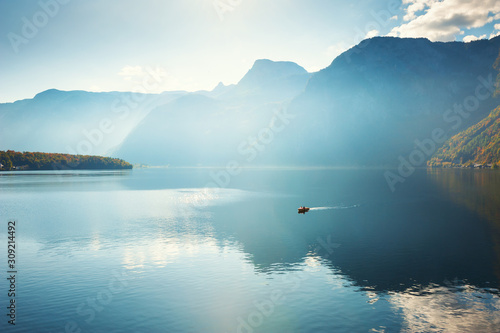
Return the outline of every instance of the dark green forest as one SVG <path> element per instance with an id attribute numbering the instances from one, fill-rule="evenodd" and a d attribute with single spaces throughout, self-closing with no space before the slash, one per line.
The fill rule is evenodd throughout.
<path id="1" fill-rule="evenodd" d="M 18 152 L 9 150 L 7 151 L 0 151 L 0 170 L 4 171 L 17 170 L 84 170 L 89 169 L 93 170 L 102 169 L 132 169 L 133 166 L 129 163 L 120 159 L 107 157 L 86 155 L 76 155 L 52 153 L 30 152 Z"/>

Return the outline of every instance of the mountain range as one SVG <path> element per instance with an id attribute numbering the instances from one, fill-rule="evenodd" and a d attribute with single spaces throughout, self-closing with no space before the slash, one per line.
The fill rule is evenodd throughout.
<path id="1" fill-rule="evenodd" d="M 85 155 L 108 155 L 150 111 L 154 107 L 166 103 L 184 93 L 180 92 L 168 92 L 161 94 L 144 94 L 125 92 L 111 92 L 99 93 L 83 91 L 63 91 L 51 89 L 37 94 L 35 98 L 0 104 L 0 150 L 30 151 L 80 154 Z"/>
<path id="2" fill-rule="evenodd" d="M 363 42 L 336 58 L 330 66 L 315 74 L 310 80 L 304 93 L 296 99 L 290 108 L 300 121 L 294 124 L 293 132 L 301 134 L 289 139 L 294 141 L 294 146 L 301 147 L 298 156 L 306 154 L 316 163 L 331 165 L 396 165 L 400 156 L 406 157 L 417 147 L 416 140 L 424 140 L 431 137 L 434 129 L 441 128 L 449 136 L 474 124 L 486 116 L 497 104 L 492 97 L 493 83 L 496 72 L 492 67 L 500 48 L 500 38 L 469 43 L 454 42 L 448 43 L 433 43 L 426 39 L 406 39 L 377 37 Z M 460 118 L 460 123 L 453 118 L 455 105 L 462 105 L 470 96 L 474 97 L 478 90 L 487 97 L 478 102 L 475 110 Z"/>
<path id="3" fill-rule="evenodd" d="M 427 39 L 376 37 L 364 41 L 335 58 L 329 66 L 316 73 L 310 73 L 295 63 L 262 59 L 257 61 L 244 77 L 236 84 L 227 86 L 221 83 L 213 90 L 190 93 L 181 91 L 158 94 L 143 94 L 120 92 L 96 93 L 81 91 L 61 91 L 52 89 L 41 93 L 30 99 L 0 105 L 0 150 L 37 151 L 106 155 L 122 158 L 130 162 L 154 165 L 190 166 L 223 166 L 230 162 L 251 166 L 395 166 L 401 156 L 405 157 L 418 148 L 418 142 L 432 137 L 433 130 L 441 129 L 448 138 L 480 122 L 499 104 L 492 96 L 496 72 L 492 66 L 500 51 L 500 37 L 470 42 L 431 42 Z"/>

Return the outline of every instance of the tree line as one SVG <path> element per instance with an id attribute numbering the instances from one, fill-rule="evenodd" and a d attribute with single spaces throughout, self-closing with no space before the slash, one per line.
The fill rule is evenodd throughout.
<path id="1" fill-rule="evenodd" d="M 29 152 L 19 152 L 9 150 L 5 151 L 0 151 L 0 170 L 4 171 L 15 170 L 79 170 L 90 169 L 94 170 L 101 169 L 132 169 L 132 165 L 126 161 L 116 158 L 87 155 L 77 155 L 53 153 Z"/>

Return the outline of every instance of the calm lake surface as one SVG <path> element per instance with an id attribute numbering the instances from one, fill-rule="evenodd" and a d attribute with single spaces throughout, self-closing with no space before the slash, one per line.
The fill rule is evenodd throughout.
<path id="1" fill-rule="evenodd" d="M 500 173 L 495 170 L 418 170 L 391 193 L 383 175 L 385 170 L 244 170 L 238 175 L 218 179 L 229 184 L 223 188 L 206 188 L 219 169 L 139 169 L 130 171 L 26 172 L 0 173 L 0 272 L 1 332 L 258 332 L 499 332 L 500 325 Z M 16 220 L 16 326 L 7 325 L 7 228 L 8 220 Z M 296 214 L 300 205 L 314 208 L 304 215 Z"/>

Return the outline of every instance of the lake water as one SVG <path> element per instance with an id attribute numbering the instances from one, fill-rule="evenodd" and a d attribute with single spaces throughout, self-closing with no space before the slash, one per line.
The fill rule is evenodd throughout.
<path id="1" fill-rule="evenodd" d="M 210 169 L 139 169 L 130 171 L 29 172 L 0 173 L 0 272 L 1 331 L 24 332 L 314 332 L 499 332 L 500 325 L 500 173 L 495 170 L 418 170 L 391 193 L 383 175 L 384 170 L 243 170 L 240 174 L 228 177 Z M 8 325 L 7 234 L 8 220 L 16 220 L 16 326 Z M 225 188 L 204 188 L 213 181 L 212 175 L 218 175 Z M 297 208 L 302 205 L 314 207 L 309 213 L 298 215 Z"/>

